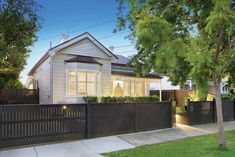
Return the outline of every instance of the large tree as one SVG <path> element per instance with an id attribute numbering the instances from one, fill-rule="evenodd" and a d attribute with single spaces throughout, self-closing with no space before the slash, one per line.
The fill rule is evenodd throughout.
<path id="1" fill-rule="evenodd" d="M 174 83 L 179 84 L 184 82 L 190 76 L 202 90 L 201 93 L 206 92 L 206 86 L 208 85 L 208 81 L 213 81 L 216 93 L 216 103 L 219 137 L 219 145 L 222 150 L 225 146 L 225 142 L 220 87 L 221 79 L 235 71 L 230 69 L 235 54 L 234 25 L 235 27 L 234 13 L 231 0 L 184 0 L 180 1 L 176 0 L 119 0 L 118 30 L 126 29 L 127 28 L 131 30 L 130 39 L 135 42 L 138 53 L 132 59 L 140 64 L 136 67 L 143 72 L 147 72 L 153 69 L 153 70 L 167 75 Z"/>
<path id="2" fill-rule="evenodd" d="M 38 11 L 39 5 L 33 0 L 0 0 L 0 59 L 0 88 L 5 88 L 18 87 L 19 81 L 18 81 L 20 73 L 23 69 L 26 64 L 26 60 L 29 55 L 30 51 L 29 47 L 35 42 L 36 38 L 36 33 L 40 27 L 39 22 L 39 18 L 37 14 L 37 9 Z"/>

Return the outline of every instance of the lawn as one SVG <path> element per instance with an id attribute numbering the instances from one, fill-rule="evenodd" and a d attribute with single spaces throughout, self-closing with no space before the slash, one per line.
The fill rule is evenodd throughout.
<path id="1" fill-rule="evenodd" d="M 108 157 L 235 157 L 235 131 L 227 131 L 226 133 L 227 145 L 227 149 L 223 151 L 219 151 L 217 144 L 217 138 L 216 134 L 205 135 L 196 137 L 188 138 L 183 139 L 159 144 L 149 145 L 139 147 L 132 149 L 102 154 Z"/>

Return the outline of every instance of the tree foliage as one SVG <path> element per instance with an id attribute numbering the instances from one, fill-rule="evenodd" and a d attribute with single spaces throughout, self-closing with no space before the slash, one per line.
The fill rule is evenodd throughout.
<path id="1" fill-rule="evenodd" d="M 199 95 L 207 92 L 208 81 L 213 81 L 216 93 L 217 114 L 219 127 L 219 143 L 222 149 L 225 145 L 223 130 L 220 85 L 222 79 L 228 75 L 234 76 L 234 71 L 233 66 L 235 55 L 235 27 L 234 2 L 227 0 L 185 0 L 181 1 L 175 0 L 119 0 L 118 30 L 129 28 L 132 32 L 129 37 L 136 45 L 139 54 L 132 57 L 132 61 L 142 64 L 137 65 L 137 71 L 146 72 L 153 70 L 165 74 L 170 77 L 171 81 L 176 84 L 182 84 L 187 78 L 191 77 L 200 89 Z"/>
<path id="2" fill-rule="evenodd" d="M 39 22 L 39 18 L 37 14 L 37 10 L 40 6 L 33 0 L 0 0 L 0 59 L 0 88 L 8 88 L 12 87 L 12 82 L 16 82 L 19 78 L 20 73 L 23 69 L 26 64 L 26 60 L 29 55 L 30 51 L 30 47 L 36 40 L 36 32 L 39 30 L 40 26 Z"/>

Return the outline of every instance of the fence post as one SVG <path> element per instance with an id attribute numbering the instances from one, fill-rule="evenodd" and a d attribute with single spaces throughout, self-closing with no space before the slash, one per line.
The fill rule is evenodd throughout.
<path id="1" fill-rule="evenodd" d="M 235 98 L 233 99 L 234 109 L 234 121 L 235 119 Z"/>
<path id="2" fill-rule="evenodd" d="M 91 104 L 87 103 L 86 106 L 86 138 L 91 138 L 92 130 L 91 121 L 92 119 L 91 120 L 92 116 L 91 111 L 92 113 L 91 108 Z"/>
<path id="3" fill-rule="evenodd" d="M 138 132 L 137 125 L 137 119 L 138 121 L 137 116 L 137 102 L 135 102 L 134 105 L 134 132 Z"/>
<path id="4" fill-rule="evenodd" d="M 216 124 L 217 120 L 217 116 L 216 105 L 216 101 L 214 97 L 213 100 L 212 104 L 213 108 L 213 122 L 215 122 Z M 222 101 L 222 100 L 221 99 L 221 101 Z M 221 103 L 221 105 L 222 105 L 222 104 Z"/>
<path id="5" fill-rule="evenodd" d="M 170 107 L 169 113 L 170 115 L 170 125 L 171 127 L 175 127 L 176 125 L 176 105 L 173 100 L 174 99 L 170 99 L 170 105 L 169 103 Z"/>
<path id="6" fill-rule="evenodd" d="M 3 113 L 1 105 L 0 108 L 0 129 L 1 127 L 0 132 L 0 150 L 3 146 L 2 139 L 2 126 L 3 128 L 2 123 L 2 115 Z"/>
<path id="7" fill-rule="evenodd" d="M 172 113 L 173 115 L 172 104 L 172 99 L 170 99 L 169 102 L 169 123 L 170 121 L 169 126 L 172 127 L 173 126 L 173 122 L 172 117 L 173 119 Z"/>
<path id="8" fill-rule="evenodd" d="M 35 89 L 37 90 L 36 93 L 37 91 L 37 95 L 36 98 L 37 96 L 37 101 L 39 105 L 40 103 L 40 89 L 39 88 Z M 52 101 L 51 100 L 51 102 L 52 102 Z"/>
<path id="9" fill-rule="evenodd" d="M 187 112 L 188 122 L 189 126 L 191 123 L 191 119 L 190 112 L 191 108 L 190 107 L 190 99 L 188 97 L 187 102 Z"/>

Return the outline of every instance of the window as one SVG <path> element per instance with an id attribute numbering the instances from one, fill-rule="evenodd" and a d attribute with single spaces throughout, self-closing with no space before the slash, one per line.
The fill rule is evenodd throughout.
<path id="1" fill-rule="evenodd" d="M 99 91 L 100 74 L 98 72 L 94 72 L 90 71 L 89 72 L 85 71 L 75 70 L 68 70 L 67 75 L 67 95 L 70 96 L 97 96 Z"/>
<path id="2" fill-rule="evenodd" d="M 96 94 L 96 85 L 95 87 L 96 81 L 96 77 L 95 73 L 87 73 L 87 95 L 90 96 L 95 96 Z"/>
<path id="3" fill-rule="evenodd" d="M 144 79 L 123 78 L 119 78 L 113 78 L 111 84 L 111 88 L 112 94 L 110 95 L 117 96 L 144 96 L 149 94 L 146 92 L 145 91 L 149 88 L 145 87 L 148 85 L 146 84 Z"/>
<path id="4" fill-rule="evenodd" d="M 113 81 L 113 92 L 115 96 L 123 96 L 123 88 L 124 84 L 123 81 L 122 81 L 117 80 Z"/>
<path id="5" fill-rule="evenodd" d="M 130 94 L 130 81 L 125 80 L 124 83 L 124 96 L 129 96 Z"/>
<path id="6" fill-rule="evenodd" d="M 77 92 L 78 90 L 78 95 L 81 96 L 86 96 L 86 72 L 77 72 L 78 80 L 78 85 L 77 88 L 78 86 Z"/>
<path id="7" fill-rule="evenodd" d="M 68 73 L 68 85 L 67 92 L 69 96 L 75 96 L 75 70 L 69 70 Z"/>
<path id="8" fill-rule="evenodd" d="M 144 96 L 144 90 L 143 83 L 138 82 L 140 83 L 136 83 L 136 96 Z"/>
<path id="9" fill-rule="evenodd" d="M 131 94 L 129 95 L 133 96 L 137 96 L 135 94 L 135 82 L 133 81 L 131 81 Z"/>

